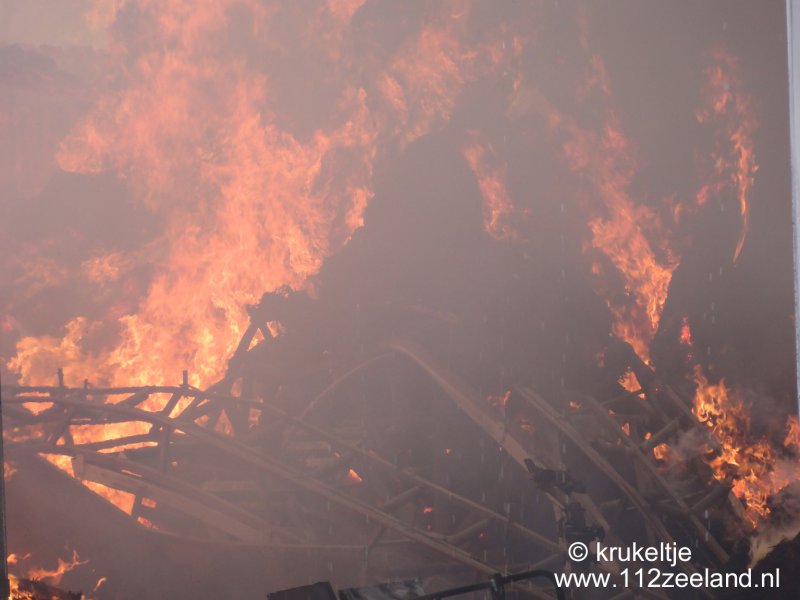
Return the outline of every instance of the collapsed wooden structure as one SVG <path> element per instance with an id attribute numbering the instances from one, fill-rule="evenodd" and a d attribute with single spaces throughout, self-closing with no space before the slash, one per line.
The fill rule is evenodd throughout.
<path id="1" fill-rule="evenodd" d="M 75 477 L 133 495 L 132 520 L 163 535 L 272 548 L 314 561 L 345 553 L 361 558 L 363 582 L 407 576 L 462 578 L 537 569 L 584 568 L 568 564 L 565 547 L 573 541 L 604 537 L 607 543 L 627 544 L 634 539 L 689 545 L 694 549 L 694 563 L 678 565 L 689 573 L 703 565 L 722 569 L 745 520 L 740 502 L 725 484 L 712 480 L 700 456 L 678 474 L 665 470 L 652 449 L 693 429 L 702 438 L 706 430 L 695 421 L 687 399 L 652 373 L 641 375 L 645 388 L 602 399 L 564 389 L 558 398 L 546 398 L 529 385 L 511 386 L 502 397 L 489 397 L 474 387 L 445 356 L 409 338 L 390 338 L 360 350 L 355 361 L 322 364 L 315 377 L 300 375 L 274 383 L 263 353 L 281 342 L 270 334 L 268 301 L 250 311 L 252 320 L 223 380 L 205 391 L 191 386 L 185 374 L 181 385 L 107 388 L 65 386 L 61 377 L 55 386 L 2 386 L 2 399 L 7 431 L 6 452 L 11 459 L 21 453 L 68 457 Z M 387 366 L 418 382 L 416 391 L 439 399 L 417 415 L 401 397 L 399 414 L 377 399 L 392 395 Z M 668 597 L 658 589 L 610 593 L 608 597 Z M 535 598 L 553 598 L 551 591 L 524 584 L 518 590 Z M 404 424 L 393 433 L 390 421 Z"/>

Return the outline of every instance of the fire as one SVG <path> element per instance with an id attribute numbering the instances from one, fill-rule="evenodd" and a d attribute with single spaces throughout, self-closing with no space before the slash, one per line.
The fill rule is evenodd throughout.
<path id="1" fill-rule="evenodd" d="M 678 265 L 674 260 L 660 261 L 644 233 L 645 228 L 660 229 L 661 225 L 656 215 L 648 207 L 635 205 L 628 191 L 633 173 L 628 141 L 614 122 L 610 122 L 601 134 L 574 131 L 572 138 L 565 143 L 564 152 L 572 169 L 585 172 L 589 176 L 607 211 L 608 217 L 592 219 L 589 224 L 592 235 L 592 246 L 603 254 L 624 278 L 626 292 L 630 301 L 622 303 L 609 298 L 607 302 L 614 317 L 613 334 L 628 342 L 645 362 L 649 362 L 649 343 L 655 334 L 666 297 L 673 270 Z M 602 275 L 603 265 L 595 263 L 595 275 Z"/>
<path id="2" fill-rule="evenodd" d="M 16 467 L 12 461 L 6 460 L 4 462 L 4 480 L 9 481 L 14 475 L 17 471 Z"/>
<path id="3" fill-rule="evenodd" d="M 499 42 L 485 41 L 467 49 L 461 39 L 468 33 L 469 5 L 449 3 L 432 12 L 427 23 L 379 67 L 372 80 L 362 83 L 360 57 L 345 43 L 351 19 L 363 2 L 321 2 L 311 19 L 304 9 L 248 1 L 214 0 L 196 6 L 177 0 L 156 4 L 141 0 L 110 10 L 101 21 L 109 24 L 136 5 L 147 33 L 141 40 L 112 39 L 109 59 L 126 63 L 121 88 L 102 93 L 93 109 L 61 144 L 57 159 L 62 170 L 87 174 L 110 170 L 126 179 L 137 200 L 166 224 L 153 252 L 132 256 L 98 256 L 83 264 L 88 277 L 99 282 L 121 278 L 140 261 L 153 261 L 155 271 L 145 293 L 131 311 L 111 319 L 120 330 L 116 344 L 108 349 L 93 348 L 86 341 L 93 330 L 109 325 L 80 316 L 66 324 L 64 336 L 24 337 L 10 366 L 28 384 L 49 382 L 57 366 L 63 366 L 68 383 L 90 375 L 96 385 L 170 384 L 187 368 L 192 386 L 205 387 L 219 379 L 249 320 L 243 306 L 256 302 L 263 292 L 287 285 L 297 288 L 318 271 L 325 257 L 345 243 L 362 222 L 361 216 L 371 196 L 372 166 L 380 147 L 401 147 L 448 122 L 456 96 L 466 84 L 496 65 L 504 57 Z M 234 7 L 247 11 L 253 29 L 244 34 L 267 54 L 293 53 L 283 32 L 287 18 L 312 40 L 311 50 L 336 78 L 323 84 L 333 86 L 330 115 L 308 131 L 297 131 L 292 123 L 307 116 L 294 114 L 275 92 L 287 75 L 249 68 L 219 45 L 228 37 L 229 13 Z"/>
<path id="4" fill-rule="evenodd" d="M 665 443 L 661 443 L 652 448 L 653 453 L 654 457 L 658 460 L 668 460 L 668 457 L 671 452 L 671 448 Z"/>
<path id="5" fill-rule="evenodd" d="M 81 269 L 87 278 L 91 281 L 101 284 L 118 280 L 121 274 L 128 266 L 126 257 L 119 253 L 113 253 L 94 257 L 85 261 L 81 265 Z"/>
<path id="6" fill-rule="evenodd" d="M 42 457 L 59 469 L 65 472 L 69 476 L 77 478 L 85 486 L 127 514 L 131 514 L 135 499 L 133 494 L 120 490 L 114 489 L 97 482 L 81 479 L 81 473 L 76 473 L 73 465 L 73 461 L 71 457 L 63 455 L 43 454 Z"/>
<path id="7" fill-rule="evenodd" d="M 58 586 L 64 575 L 77 567 L 89 563 L 80 559 L 77 552 L 73 550 L 71 559 L 67 560 L 59 558 L 56 567 L 52 569 L 33 567 L 27 569 L 24 578 L 32 582 L 40 581 L 53 586 Z M 20 581 L 20 575 L 10 574 L 9 578 L 11 586 L 10 600 L 33 600 L 42 596 L 36 594 Z M 31 557 L 30 553 L 20 558 L 14 553 L 8 555 L 8 564 L 15 572 L 20 568 L 20 563 L 28 562 Z"/>
<path id="8" fill-rule="evenodd" d="M 564 130 L 563 153 L 569 168 L 584 175 L 592 186 L 606 213 L 590 219 L 591 247 L 602 254 L 623 281 L 625 296 L 621 298 L 604 287 L 609 277 L 604 264 L 594 261 L 591 270 L 597 278 L 599 291 L 605 298 L 613 317 L 612 333 L 629 343 L 644 362 L 650 364 L 649 345 L 658 329 L 673 273 L 679 262 L 670 233 L 659 214 L 646 205 L 635 202 L 630 190 L 636 171 L 636 159 L 631 143 L 622 130 L 613 112 L 609 111 L 603 128 L 598 131 L 584 130 L 554 109 L 550 109 L 552 123 Z M 709 82 L 708 106 L 697 112 L 698 121 L 712 125 L 721 140 L 712 158 L 714 166 L 709 180 L 697 193 L 696 202 L 700 206 L 713 196 L 720 196 L 732 185 L 736 190 L 742 222 L 734 256 L 735 261 L 743 246 L 749 223 L 749 195 L 757 169 L 752 138 L 758 123 L 752 114 L 750 97 L 742 92 L 735 59 L 721 49 L 712 53 L 712 65 L 706 70 Z M 603 61 L 597 56 L 592 56 L 586 85 L 609 97 L 611 88 Z M 680 203 L 673 205 L 673 214 L 679 217 L 682 212 Z M 588 49 L 585 37 L 581 43 Z"/>
<path id="9" fill-rule="evenodd" d="M 470 6 L 459 2 L 442 3 L 389 54 L 376 62 L 351 44 L 351 22 L 364 0 L 321 0 L 311 7 L 243 0 L 210 0 L 203 2 L 133 0 L 113 3 L 91 12 L 93 26 L 108 29 L 107 63 L 113 66 L 114 85 L 99 86 L 93 107 L 61 142 L 56 159 L 62 171 L 84 174 L 112 172 L 125 181 L 136 202 L 164 226 L 142 250 L 95 255 L 81 264 L 81 276 L 97 286 L 130 286 L 124 302 L 109 308 L 103 317 L 76 316 L 65 324 L 62 335 L 22 336 L 8 365 L 24 384 L 49 385 L 60 367 L 69 386 L 90 377 L 93 385 L 171 385 L 187 369 L 191 386 L 207 387 L 220 378 L 249 320 L 244 306 L 257 302 L 263 293 L 286 285 L 301 289 L 332 252 L 343 246 L 362 223 L 362 214 L 372 195 L 373 163 L 381 153 L 395 154 L 426 133 L 446 126 L 460 90 L 519 50 L 519 44 L 506 46 L 493 30 L 480 39 L 470 38 Z M 246 15 L 249 29 L 238 34 L 268 59 L 259 65 L 223 45 L 231 38 L 233 13 Z M 307 54 L 320 70 L 300 80 L 286 74 L 287 57 Z M 115 424 L 84 433 L 96 440 L 142 433 L 139 424 Z M 115 21 L 135 10 L 140 35 L 123 36 Z M 310 110 L 290 94 L 299 91 L 301 97 L 324 97 L 325 110 Z M 42 277 L 65 280 L 70 274 L 47 262 Z M 112 342 L 96 345 L 92 340 L 110 331 L 116 332 Z M 151 274 L 147 283 L 132 283 L 144 266 Z M 217 426 L 224 434 L 231 431 L 224 418 Z M 296 31 L 286 36 L 287 22 Z"/>
<path id="10" fill-rule="evenodd" d="M 205 388 L 219 379 L 250 320 L 244 306 L 255 303 L 263 293 L 285 285 L 302 289 L 331 253 L 344 246 L 359 227 L 373 192 L 373 170 L 377 160 L 394 156 L 422 135 L 448 127 L 460 93 L 483 76 L 513 79 L 512 114 L 524 104 L 523 76 L 513 70 L 527 42 L 504 25 L 476 37 L 469 2 L 442 2 L 427 10 L 421 24 L 384 54 L 367 52 L 351 43 L 353 22 L 364 0 L 318 0 L 309 6 L 251 0 L 164 0 L 99 1 L 88 16 L 94 27 L 108 30 L 109 42 L 105 58 L 111 72 L 87 100 L 94 104 L 58 146 L 57 163 L 66 172 L 88 175 L 111 172 L 124 181 L 135 202 L 162 227 L 137 251 L 100 252 L 81 262 L 78 275 L 93 288 L 120 289 L 125 299 L 106 307 L 102 315 L 73 315 L 58 333 L 21 337 L 9 365 L 23 384 L 49 385 L 60 367 L 69 386 L 91 377 L 93 385 L 155 385 L 175 383 L 186 369 L 192 386 Z M 610 270 L 622 281 L 623 295 L 600 289 L 612 315 L 612 331 L 649 364 L 649 346 L 658 329 L 673 272 L 679 261 L 659 212 L 635 199 L 636 152 L 612 110 L 606 110 L 601 127 L 590 131 L 549 104 L 541 94 L 530 93 L 531 101 L 544 117 L 570 170 L 589 184 L 594 202 L 587 226 L 597 288 L 603 288 Z M 697 118 L 723 131 L 712 182 L 697 192 L 696 205 L 735 185 L 743 224 L 735 255 L 741 251 L 749 220 L 749 195 L 756 171 L 749 97 L 741 93 L 736 60 L 718 51 L 709 70 L 710 108 L 699 111 Z M 478 130 L 463 131 L 462 153 L 484 198 L 484 228 L 497 239 L 518 239 L 516 209 L 500 147 Z M 26 256 L 26 292 L 68 280 L 72 273 L 50 260 Z M 92 441 L 146 433 L 144 422 L 70 428 L 75 441 Z M 587 55 L 588 73 L 577 94 L 582 98 L 595 89 L 609 101 L 612 87 L 601 58 Z M 233 13 L 247 24 L 240 43 L 257 49 L 264 65 L 223 45 L 232 36 Z M 130 513 L 133 497 L 88 481 L 87 485 Z M 312 69 L 300 78 L 286 74 L 299 58 Z M 630 371 L 620 383 L 631 392 L 642 387 Z M 47 456 L 52 463 L 72 474 L 68 457 Z M 215 423 L 219 434 L 234 432 L 225 414 Z M 114 23 L 134 12 L 128 36 Z M 510 394 L 489 398 L 503 408 Z M 274 336 L 283 333 L 281 323 L 268 325 Z M 519 427 L 532 433 L 532 423 L 521 420 Z M 142 408 L 160 410 L 158 399 Z M 586 32 L 579 40 L 588 55 Z M 14 326 L 3 316 L 3 328 Z"/>
<path id="11" fill-rule="evenodd" d="M 790 415 L 787 421 L 786 430 L 786 435 L 784 439 L 784 446 L 788 449 L 794 450 L 795 452 L 800 451 L 800 422 L 796 416 Z"/>
<path id="12" fill-rule="evenodd" d="M 688 321 L 688 317 L 683 317 L 682 322 L 679 338 L 679 342 L 683 345 L 690 347 L 693 345 L 692 338 L 691 329 Z"/>
<path id="13" fill-rule="evenodd" d="M 214 430 L 221 434 L 230 436 L 234 433 L 232 424 L 223 410 L 214 428 Z"/>
<path id="14" fill-rule="evenodd" d="M 656 223 L 653 212 L 641 207 L 635 208 L 625 196 L 611 196 L 607 200 L 617 205 L 610 220 L 595 219 L 590 224 L 593 236 L 593 245 L 605 253 L 617 269 L 626 279 L 625 289 L 633 301 L 621 305 L 609 300 L 609 306 L 615 319 L 612 329 L 616 336 L 628 342 L 645 362 L 649 364 L 649 345 L 657 330 L 673 271 L 677 264 L 673 262 L 661 264 L 640 229 L 639 221 Z"/>
<path id="15" fill-rule="evenodd" d="M 639 392 L 642 388 L 635 374 L 632 370 L 627 370 L 623 376 L 619 378 L 619 383 L 623 388 L 632 393 Z"/>
<path id="16" fill-rule="evenodd" d="M 87 564 L 88 561 L 80 561 L 77 551 L 73 550 L 71 559 L 67 561 L 59 558 L 56 568 L 51 570 L 40 568 L 35 568 L 28 571 L 27 578 L 33 580 L 42 580 L 54 585 L 58 585 L 65 574 L 80 565 Z"/>
<path id="17" fill-rule="evenodd" d="M 708 454 L 707 461 L 712 470 L 714 478 L 721 481 L 731 481 L 733 493 L 743 501 L 748 518 L 754 526 L 770 515 L 769 498 L 800 477 L 800 468 L 794 459 L 790 459 L 768 440 L 762 437 L 753 439 L 750 415 L 739 393 L 728 389 L 723 380 L 716 384 L 710 384 L 700 366 L 696 366 L 694 376 L 697 387 L 694 400 L 693 412 L 699 421 L 708 427 L 718 447 Z M 797 435 L 797 420 L 791 417 L 787 424 L 787 447 L 791 447 Z"/>
<path id="18" fill-rule="evenodd" d="M 606 290 L 600 289 L 614 318 L 612 329 L 613 334 L 629 343 L 640 357 L 649 364 L 649 344 L 656 333 L 673 272 L 678 263 L 668 242 L 659 216 L 647 206 L 635 202 L 630 190 L 636 170 L 635 154 L 613 111 L 608 110 L 603 125 L 598 131 L 583 129 L 551 108 L 550 122 L 563 129 L 562 153 L 569 168 L 585 177 L 591 185 L 593 194 L 600 202 L 602 213 L 590 219 L 588 224 L 592 235 L 591 244 L 622 277 L 626 297 L 620 298 Z M 595 88 L 605 99 L 610 99 L 611 86 L 604 63 L 599 55 L 591 55 L 582 96 Z M 604 277 L 604 265 L 595 261 L 593 271 L 600 282 Z M 582 30 L 580 41 L 585 51 L 589 51 L 585 23 L 581 22 Z"/>
<path id="19" fill-rule="evenodd" d="M 732 187 L 736 194 L 741 221 L 740 231 L 732 260 L 737 260 L 742 250 L 749 228 L 750 203 L 749 198 L 758 166 L 755 156 L 753 137 L 759 125 L 752 113 L 750 96 L 742 91 L 742 82 L 737 59 L 721 48 L 717 48 L 712 52 L 713 64 L 707 69 L 709 106 L 696 114 L 699 123 L 714 123 L 719 130 L 718 148 L 713 157 L 715 178 L 701 189 L 697 196 L 697 204 L 702 205 L 706 203 L 710 195 Z"/>
<path id="20" fill-rule="evenodd" d="M 351 468 L 348 472 L 346 477 L 348 481 L 352 483 L 359 484 L 363 482 L 363 480 L 359 474 L 355 470 Z"/>
<path id="21" fill-rule="evenodd" d="M 505 408 L 511 396 L 511 391 L 507 390 L 503 395 L 488 395 L 486 398 L 487 402 L 496 407 L 501 408 Z"/>
<path id="22" fill-rule="evenodd" d="M 504 168 L 496 164 L 495 152 L 492 148 L 481 143 L 476 132 L 471 132 L 469 143 L 464 146 L 462 152 L 476 178 L 482 195 L 484 199 L 485 212 L 484 219 L 484 227 L 489 234 L 498 239 L 514 239 L 516 235 L 515 231 L 508 222 L 514 211 L 514 206 L 506 186 Z"/>
<path id="23" fill-rule="evenodd" d="M 530 435 L 532 435 L 536 432 L 535 427 L 532 422 L 528 419 L 522 416 L 517 416 L 515 420 L 521 430 Z"/>

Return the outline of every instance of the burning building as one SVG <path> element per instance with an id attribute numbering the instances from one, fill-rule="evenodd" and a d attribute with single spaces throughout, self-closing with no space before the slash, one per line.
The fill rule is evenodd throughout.
<path id="1" fill-rule="evenodd" d="M 692 559 L 672 566 L 677 574 L 783 569 L 780 585 L 753 597 L 797 598 L 798 465 L 785 15 L 783 2 L 664 5 L 581 3 L 205 0 L 84 0 L 54 10 L 35 3 L 6 3 L 7 41 L 0 50 L 2 165 L 2 389 L 9 544 L 18 597 L 80 589 L 86 598 L 253 597 L 323 579 L 345 588 L 413 578 L 427 591 L 530 569 L 607 573 L 619 588 L 572 590 L 576 598 L 693 597 L 624 580 L 620 561 L 577 564 L 566 552 L 572 543 L 691 547 Z M 550 599 L 551 588 L 515 582 L 506 593 Z M 724 597 L 748 591 L 703 587 L 693 593 Z"/>

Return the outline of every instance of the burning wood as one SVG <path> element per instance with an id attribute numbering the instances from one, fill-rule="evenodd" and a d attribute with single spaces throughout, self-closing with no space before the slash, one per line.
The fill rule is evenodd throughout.
<path id="1" fill-rule="evenodd" d="M 699 421 L 710 429 L 717 444 L 717 448 L 708 448 L 708 462 L 716 479 L 732 482 L 734 494 L 743 500 L 749 520 L 754 527 L 770 514 L 769 500 L 787 486 L 800 479 L 800 467 L 797 458 L 796 418 L 790 417 L 786 424 L 786 435 L 783 440 L 783 447 L 765 437 L 758 437 L 752 430 L 751 417 L 738 392 L 729 390 L 722 379 L 716 386 L 709 383 L 699 365 L 695 371 L 696 391 L 693 410 Z"/>
<path id="2" fill-rule="evenodd" d="M 87 561 L 80 561 L 77 552 L 73 551 L 72 558 L 68 560 L 58 559 L 57 567 L 52 570 L 35 567 L 28 568 L 26 578 L 20 578 L 13 575 L 10 577 L 11 589 L 10 600 L 83 600 L 83 593 L 76 593 L 62 590 L 57 587 L 65 574 L 80 565 L 86 564 Z M 8 563 L 15 569 L 19 562 L 29 562 L 32 557 L 26 556 L 19 559 L 14 553 L 8 556 Z"/>
<path id="3" fill-rule="evenodd" d="M 287 3 L 235 0 L 203 2 L 98 2 L 89 17 L 108 39 L 78 60 L 54 49 L 0 49 L 0 72 L 19 99 L 64 94 L 66 115 L 36 161 L 12 160 L 16 170 L 49 163 L 53 184 L 7 202 L 47 209 L 57 227 L 23 219 L 6 228 L 0 276 L 11 291 L 0 306 L 7 477 L 15 483 L 21 464 L 33 464 L 97 502 L 172 558 L 192 563 L 197 548 L 239 548 L 296 557 L 324 569 L 346 556 L 351 577 L 478 576 L 576 565 L 567 550 L 571 543 L 651 541 L 694 548 L 694 560 L 680 567 L 688 575 L 733 565 L 750 539 L 756 556 L 800 526 L 795 504 L 800 425 L 781 408 L 795 385 L 784 334 L 792 312 L 779 280 L 790 275 L 783 198 L 788 187 L 781 170 L 757 181 L 758 168 L 784 164 L 782 88 L 770 89 L 761 45 L 720 33 L 717 16 L 693 33 L 668 29 L 685 42 L 692 72 L 671 49 L 635 61 L 596 8 L 500 3 L 491 10 L 469 1 L 407 5 L 358 0 Z M 56 576 L 43 573 L 18 580 L 18 594 L 59 596 Z M 0 134 L 31 116 L 0 103 Z M 663 39 L 640 15 L 631 31 L 657 45 Z M 703 11 L 678 6 L 681 22 L 695 22 Z M 83 215 L 61 196 L 92 201 Z M 742 21 L 741 8 L 726 7 L 724 23 Z M 616 577 L 619 565 L 601 566 Z"/>

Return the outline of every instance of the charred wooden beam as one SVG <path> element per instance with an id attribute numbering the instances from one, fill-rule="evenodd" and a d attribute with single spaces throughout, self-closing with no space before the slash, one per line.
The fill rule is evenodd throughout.
<path id="1" fill-rule="evenodd" d="M 683 511 L 691 526 L 720 563 L 726 563 L 729 556 L 712 534 L 700 521 L 683 499 L 674 491 L 673 486 L 669 484 L 658 470 L 652 460 L 642 452 L 638 445 L 627 436 L 622 436 L 623 444 L 628 447 L 632 455 L 637 461 L 659 485 L 665 494 Z M 595 409 L 598 419 L 616 424 L 604 408 L 593 398 L 586 396 L 585 401 Z"/>
<path id="2" fill-rule="evenodd" d="M 548 404 L 529 388 L 522 388 L 517 391 L 554 426 L 564 433 L 586 456 L 595 466 L 611 480 L 637 510 L 643 519 L 653 530 L 660 540 L 669 543 L 674 543 L 674 538 L 661 521 L 657 519 L 647 502 L 636 489 L 623 478 L 581 435 Z M 693 572 L 697 571 L 690 565 L 682 565 L 687 571 Z"/>
<path id="3" fill-rule="evenodd" d="M 482 532 L 492 522 L 488 519 L 482 519 L 471 525 L 467 526 L 455 533 L 446 537 L 445 540 L 449 543 L 457 546 Z"/>
<path id="4" fill-rule="evenodd" d="M 415 527 L 331 486 L 255 450 L 234 439 L 225 437 L 201 427 L 192 422 L 145 411 L 141 409 L 113 404 L 96 405 L 76 398 L 66 396 L 58 400 L 63 406 L 78 408 L 101 417 L 112 415 L 116 417 L 127 417 L 135 421 L 143 421 L 165 428 L 175 429 L 251 466 L 266 474 L 272 475 L 329 501 L 333 504 L 366 516 L 370 521 L 379 524 L 409 540 L 478 572 L 488 574 L 503 570 L 500 565 L 493 565 L 443 540 L 437 536 Z M 160 491 L 155 489 L 156 483 L 167 476 L 155 469 L 148 469 L 148 483 L 124 473 L 115 473 L 107 483 L 138 493 L 161 493 L 174 491 L 168 486 Z M 124 470 L 142 473 L 145 468 L 140 463 L 130 463 Z M 94 454 L 91 460 L 124 460 L 117 457 Z M 461 499 L 494 515 L 491 510 L 476 503 Z M 170 502 L 176 499 L 168 495 L 160 496 Z M 193 490 L 189 497 L 203 492 Z M 444 489 L 452 498 L 456 496 Z M 529 533 L 546 540 L 534 532 Z M 98 477 L 98 470 L 91 473 Z M 213 496 L 215 502 L 221 500 Z"/>

